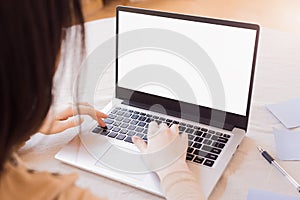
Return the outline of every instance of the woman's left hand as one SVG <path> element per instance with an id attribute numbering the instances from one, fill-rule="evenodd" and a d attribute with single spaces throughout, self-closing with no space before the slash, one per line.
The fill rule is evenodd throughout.
<path id="1" fill-rule="evenodd" d="M 39 131 L 40 132 L 44 134 L 54 134 L 59 133 L 66 130 L 67 129 L 75 127 L 79 125 L 83 122 L 83 119 L 78 117 L 74 118 L 74 116 L 81 115 L 88 115 L 95 119 L 101 127 L 105 127 L 106 125 L 102 118 L 106 118 L 109 116 L 107 115 L 94 109 L 94 107 L 87 103 L 80 103 L 76 105 L 78 106 L 72 106 L 72 105 L 63 110 L 59 112 L 54 112 L 56 111 L 52 108 L 50 109 Z"/>

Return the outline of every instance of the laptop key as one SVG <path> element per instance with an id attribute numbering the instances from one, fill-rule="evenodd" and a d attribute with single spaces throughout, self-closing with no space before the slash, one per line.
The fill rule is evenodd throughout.
<path id="1" fill-rule="evenodd" d="M 114 121 L 112 119 L 106 118 L 108 119 L 104 119 L 104 122 L 107 124 L 112 124 Z"/>
<path id="2" fill-rule="evenodd" d="M 134 130 L 136 127 L 137 126 L 131 125 L 127 128 L 130 130 Z"/>
<path id="3" fill-rule="evenodd" d="M 221 150 L 216 148 L 212 148 L 211 152 L 216 154 L 220 154 L 221 152 Z"/>
<path id="4" fill-rule="evenodd" d="M 173 120 L 167 119 L 166 118 L 166 122 L 170 123 L 174 121 Z"/>
<path id="5" fill-rule="evenodd" d="M 190 128 L 186 129 L 185 133 L 186 131 L 186 133 L 190 133 L 190 134 L 194 132 L 194 130 Z"/>
<path id="6" fill-rule="evenodd" d="M 127 118 L 126 118 L 122 121 L 125 123 L 129 123 L 131 120 Z"/>
<path id="7" fill-rule="evenodd" d="M 160 117 L 159 120 L 164 121 L 167 119 L 163 117 Z"/>
<path id="8" fill-rule="evenodd" d="M 116 119 L 115 117 L 115 120 L 120 121 L 122 121 L 124 118 L 120 116 L 119 115 Z"/>
<path id="9" fill-rule="evenodd" d="M 206 157 L 208 153 L 200 150 L 196 149 L 194 152 L 195 155 L 200 155 L 198 156 Z"/>
<path id="10" fill-rule="evenodd" d="M 196 142 L 191 146 L 197 149 L 200 149 L 202 145 L 202 144 Z"/>
<path id="11" fill-rule="evenodd" d="M 105 136 L 110 133 L 110 130 L 105 130 L 107 129 L 103 130 L 100 134 Z"/>
<path id="12" fill-rule="evenodd" d="M 212 140 L 217 141 L 219 137 L 215 135 L 214 134 L 211 138 Z"/>
<path id="13" fill-rule="evenodd" d="M 139 133 L 138 133 L 135 135 L 141 138 L 145 137 L 144 136 L 143 134 Z"/>
<path id="14" fill-rule="evenodd" d="M 195 135 L 200 136 L 204 133 L 201 131 L 197 131 L 196 130 Z"/>
<path id="15" fill-rule="evenodd" d="M 219 137 L 217 141 L 219 142 L 226 143 L 228 142 L 228 139 L 227 138 Z"/>
<path id="16" fill-rule="evenodd" d="M 123 116 L 127 118 L 131 116 L 131 113 L 130 112 L 126 112 Z"/>
<path id="17" fill-rule="evenodd" d="M 192 140 L 196 137 L 192 135 L 188 135 L 188 139 L 191 140 Z"/>
<path id="18" fill-rule="evenodd" d="M 139 121 L 137 120 L 132 120 L 130 123 L 130 124 L 135 125 L 139 123 Z"/>
<path id="19" fill-rule="evenodd" d="M 206 139 L 202 142 L 205 144 L 210 145 L 212 144 L 212 141 L 208 139 Z"/>
<path id="20" fill-rule="evenodd" d="M 213 154 L 209 153 L 204 157 L 214 160 L 216 160 L 218 157 L 218 155 Z"/>
<path id="21" fill-rule="evenodd" d="M 121 108 L 121 110 L 125 112 L 128 111 L 126 108 Z"/>
<path id="22" fill-rule="evenodd" d="M 111 132 L 108 134 L 108 138 L 109 137 L 113 138 L 117 136 L 117 133 L 115 132 Z"/>
<path id="23" fill-rule="evenodd" d="M 143 127 L 147 124 L 144 122 L 140 122 L 139 121 L 138 126 Z"/>
<path id="24" fill-rule="evenodd" d="M 112 130 L 112 131 L 116 132 L 120 132 L 118 131 L 122 130 L 118 127 L 114 127 Z"/>
<path id="25" fill-rule="evenodd" d="M 114 127 L 112 125 L 106 125 L 106 129 L 110 130 Z"/>
<path id="26" fill-rule="evenodd" d="M 224 148 L 225 144 L 217 142 L 215 142 L 211 145 L 213 146 L 221 149 Z"/>
<path id="27" fill-rule="evenodd" d="M 132 138 L 129 136 L 127 136 L 126 139 L 123 140 L 130 143 L 134 143 L 132 141 Z"/>
<path id="28" fill-rule="evenodd" d="M 115 126 L 120 126 L 121 124 L 121 122 L 117 121 L 116 121 L 112 124 Z"/>
<path id="29" fill-rule="evenodd" d="M 109 114 L 108 117 L 108 118 L 113 119 L 115 119 L 117 116 L 113 114 Z"/>
<path id="30" fill-rule="evenodd" d="M 136 133 L 137 132 L 131 131 L 130 131 L 126 134 L 129 136 L 134 136 Z"/>
<path id="31" fill-rule="evenodd" d="M 140 116 L 136 114 L 135 114 L 131 116 L 132 119 L 136 119 Z"/>
<path id="32" fill-rule="evenodd" d="M 194 157 L 194 155 L 187 153 L 186 157 L 186 161 L 187 160 L 191 161 Z"/>
<path id="33" fill-rule="evenodd" d="M 189 153 L 191 153 L 195 150 L 191 147 L 188 147 L 187 152 Z"/>
<path id="34" fill-rule="evenodd" d="M 205 128 L 201 128 L 201 131 L 206 132 L 209 130 Z"/>
<path id="35" fill-rule="evenodd" d="M 186 123 L 182 122 L 180 122 L 179 125 L 182 126 L 186 126 Z"/>
<path id="36" fill-rule="evenodd" d="M 128 131 L 129 130 L 123 129 L 119 132 L 122 134 L 126 134 Z"/>
<path id="37" fill-rule="evenodd" d="M 183 126 L 179 126 L 179 131 L 183 132 L 186 128 Z"/>
<path id="38" fill-rule="evenodd" d="M 189 124 L 187 124 L 188 129 L 189 128 L 193 128 L 193 125 Z"/>
<path id="39" fill-rule="evenodd" d="M 143 132 L 144 129 L 141 127 L 137 127 L 135 131 L 138 132 Z"/>
<path id="40" fill-rule="evenodd" d="M 99 133 L 103 130 L 102 129 L 97 127 L 91 131 L 94 133 Z"/>
<path id="41" fill-rule="evenodd" d="M 223 134 L 219 132 L 214 133 L 218 136 L 222 136 Z"/>
<path id="42" fill-rule="evenodd" d="M 121 116 L 126 112 L 122 111 L 119 111 L 115 114 Z"/>
<path id="43" fill-rule="evenodd" d="M 141 116 L 137 119 L 140 121 L 145 121 L 146 119 L 146 117 L 142 116 Z"/>
<path id="44" fill-rule="evenodd" d="M 149 122 L 154 121 L 150 119 L 152 118 L 148 118 L 144 121 L 147 123 L 151 123 Z"/>
<path id="45" fill-rule="evenodd" d="M 210 146 L 204 145 L 203 144 L 202 150 L 203 150 L 216 154 L 220 154 L 221 153 L 221 149 L 218 149 Z"/>
<path id="46" fill-rule="evenodd" d="M 231 136 L 227 134 L 223 134 L 223 137 L 228 138 L 232 137 Z"/>
<path id="47" fill-rule="evenodd" d="M 140 115 L 142 116 L 146 116 L 146 113 L 142 113 L 141 111 Z"/>
<path id="48" fill-rule="evenodd" d="M 111 111 L 110 114 L 114 114 L 118 112 L 119 111 L 115 109 Z"/>
<path id="49" fill-rule="evenodd" d="M 210 167 L 212 167 L 214 163 L 214 161 L 206 159 L 204 163 L 202 164 Z"/>
<path id="50" fill-rule="evenodd" d="M 119 127 L 126 128 L 130 125 L 126 123 L 121 123 L 123 124 Z"/>
<path id="51" fill-rule="evenodd" d="M 200 137 L 196 137 L 195 140 L 196 142 L 200 142 L 200 144 L 203 140 L 204 139 Z"/>
<path id="52" fill-rule="evenodd" d="M 147 135 L 143 136 L 143 140 L 147 141 L 147 136 L 145 136 Z"/>
<path id="53" fill-rule="evenodd" d="M 209 130 L 208 133 L 215 134 L 215 131 L 211 130 Z"/>
<path id="54" fill-rule="evenodd" d="M 197 156 L 196 156 L 193 161 L 197 163 L 202 164 L 204 160 L 204 158 Z"/>
<path id="55" fill-rule="evenodd" d="M 222 148 L 220 149 L 224 148 L 225 144 L 221 143 L 219 143 L 218 148 Z"/>

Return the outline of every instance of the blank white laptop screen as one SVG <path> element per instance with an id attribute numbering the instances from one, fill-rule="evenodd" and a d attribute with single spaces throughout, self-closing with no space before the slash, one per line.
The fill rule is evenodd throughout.
<path id="1" fill-rule="evenodd" d="M 120 87 L 181 101 L 189 103 L 245 116 L 246 114 L 254 50 L 256 35 L 256 30 L 191 21 L 143 14 L 119 11 L 119 34 L 139 29 L 150 28 L 169 30 L 184 35 L 200 46 L 207 54 L 213 62 L 222 82 L 225 96 L 225 107 L 220 107 L 213 105 L 211 92 L 216 92 L 210 90 L 201 73 L 201 66 L 195 66 L 175 53 L 171 53 L 167 51 L 158 49 L 141 48 L 119 56 L 118 61 L 118 82 Z M 155 83 L 151 83 L 139 85 L 134 85 L 121 81 L 124 76 L 140 66 L 153 65 L 157 65 L 166 66 L 180 74 L 189 85 L 195 98 L 191 98 L 192 95 L 187 95 L 179 98 L 175 91 L 171 90 L 175 87 L 180 87 L 181 81 L 173 81 L 172 87 Z M 121 36 L 118 42 L 119 48 L 127 42 L 123 41 Z M 167 80 L 173 78 L 165 74 Z M 161 73 L 159 70 L 154 73 Z M 179 46 L 181 41 L 177 41 Z M 145 76 L 145 74 L 140 74 L 140 76 Z M 146 40 L 150 38 L 143 38 Z M 163 40 L 163 38 L 158 39 Z"/>

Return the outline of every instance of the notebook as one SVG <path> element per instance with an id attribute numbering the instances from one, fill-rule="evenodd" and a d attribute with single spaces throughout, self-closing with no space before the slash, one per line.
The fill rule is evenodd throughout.
<path id="1" fill-rule="evenodd" d="M 158 177 L 147 166 L 137 148 L 132 143 L 132 136 L 138 136 L 147 142 L 148 127 L 150 122 L 164 123 L 170 126 L 177 125 L 179 129 L 179 134 L 188 134 L 189 142 L 186 159 L 189 167 L 197 178 L 204 193 L 208 197 L 231 159 L 247 131 L 259 34 L 259 26 L 254 24 L 217 19 L 129 7 L 118 6 L 117 11 L 116 21 L 115 98 L 102 110 L 110 116 L 105 120 L 107 127 L 102 129 L 95 121 L 87 122 L 81 129 L 81 133 L 55 155 L 57 159 L 74 166 L 130 185 L 157 195 L 163 196 Z"/>

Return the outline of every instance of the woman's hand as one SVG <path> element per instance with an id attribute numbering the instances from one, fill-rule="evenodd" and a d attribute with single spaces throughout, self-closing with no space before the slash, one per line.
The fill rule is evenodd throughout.
<path id="1" fill-rule="evenodd" d="M 92 106 L 87 103 L 80 103 L 76 105 L 78 107 L 71 105 L 65 109 L 59 112 L 57 112 L 52 107 L 49 111 L 39 131 L 40 132 L 44 134 L 53 134 L 61 132 L 67 129 L 75 127 L 79 125 L 83 122 L 83 119 L 78 117 L 74 118 L 74 116 L 81 115 L 88 115 L 90 116 L 97 121 L 100 126 L 105 127 L 106 125 L 102 119 L 102 118 L 106 118 L 109 117 L 105 114 L 99 111 L 95 110 Z"/>
<path id="2" fill-rule="evenodd" d="M 188 138 L 186 133 L 179 134 L 178 125 L 172 125 L 170 129 L 166 124 L 162 123 L 159 125 L 155 122 L 150 122 L 148 129 L 148 144 L 144 142 L 145 141 L 136 136 L 132 137 L 133 142 L 141 152 L 145 161 L 149 168 L 157 173 L 161 180 L 168 174 L 178 171 L 190 171 L 186 163 L 186 152 L 188 145 Z"/>

